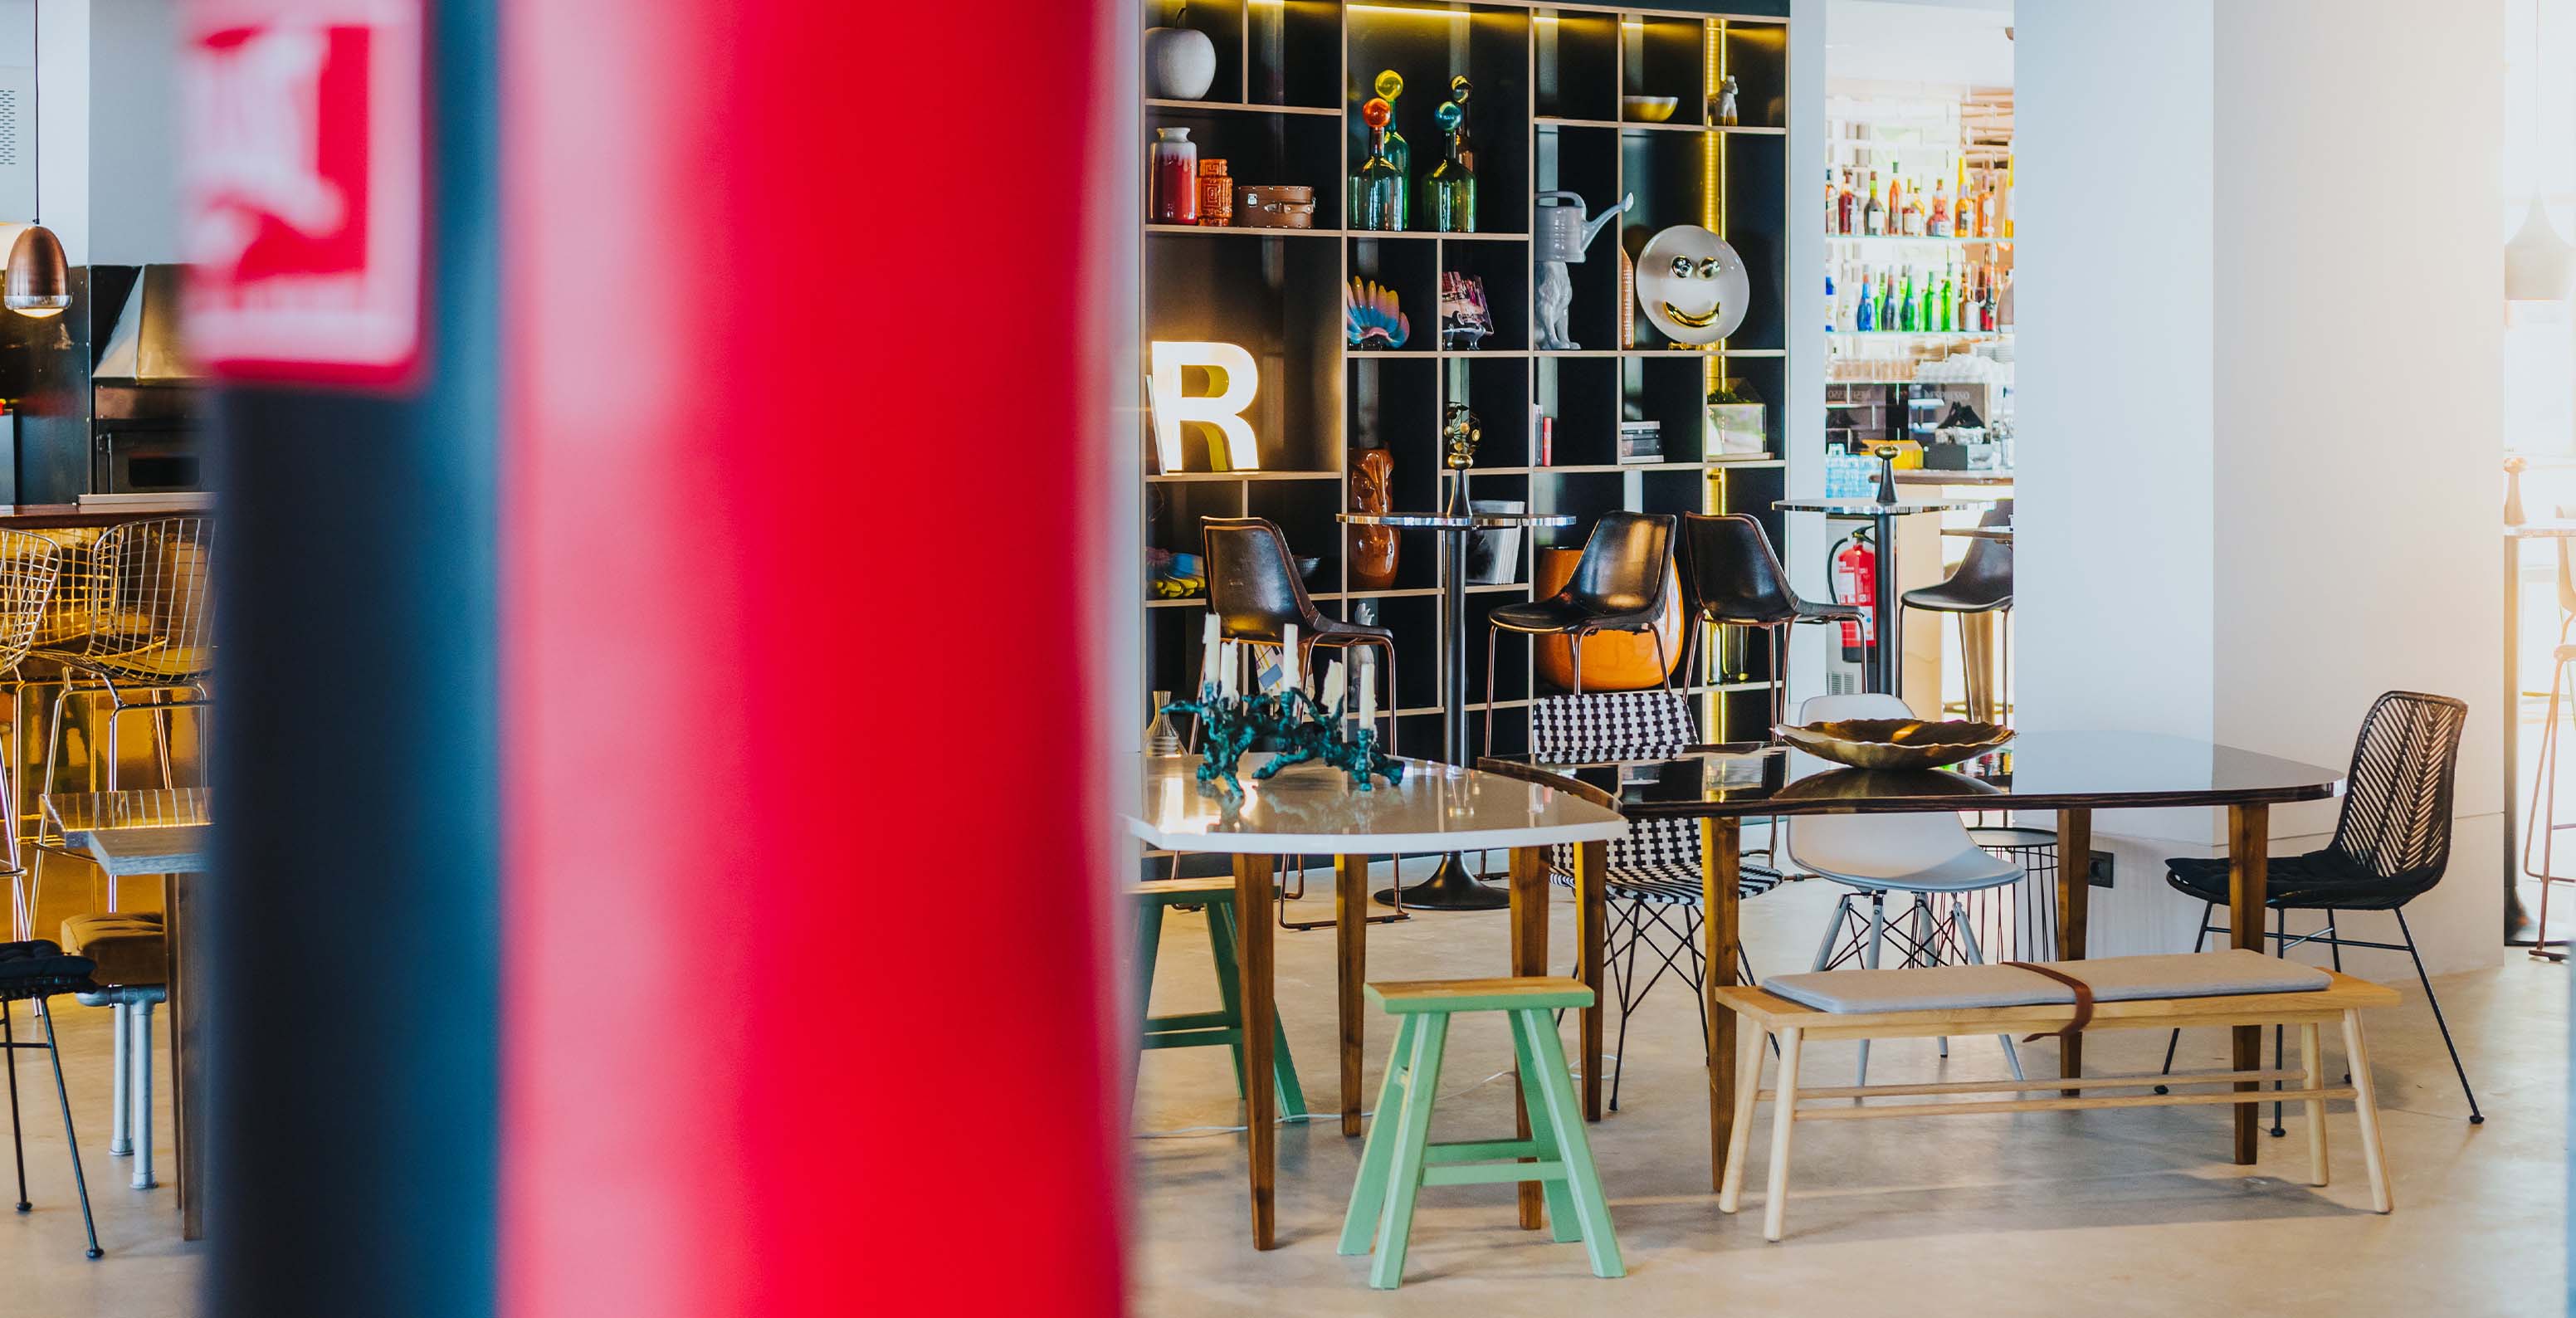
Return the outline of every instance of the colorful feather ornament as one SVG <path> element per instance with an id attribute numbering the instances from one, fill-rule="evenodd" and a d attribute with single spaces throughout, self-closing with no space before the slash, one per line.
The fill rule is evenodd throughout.
<path id="1" fill-rule="evenodd" d="M 1409 321 L 1399 310 L 1397 293 L 1381 284 L 1354 276 L 1346 293 L 1346 339 L 1349 346 L 1355 348 L 1374 346 L 1392 348 L 1403 346 L 1409 335 Z"/>

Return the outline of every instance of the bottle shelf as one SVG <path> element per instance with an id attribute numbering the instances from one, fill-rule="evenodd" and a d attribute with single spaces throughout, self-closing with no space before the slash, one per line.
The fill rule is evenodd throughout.
<path id="1" fill-rule="evenodd" d="M 1149 474 L 1146 478 L 1149 483 L 1192 483 L 1264 481 L 1297 481 L 1340 480 L 1344 473 L 1337 471 L 1244 469 L 1218 472 L 1182 472 Z"/>
<path id="2" fill-rule="evenodd" d="M 1565 127 L 1624 131 L 1642 131 L 1785 136 L 1787 131 L 1784 127 L 1668 122 L 1657 122 L 1548 117 L 1539 117 L 1532 120 L 1533 126 L 1541 130 Z"/>
<path id="3" fill-rule="evenodd" d="M 1280 238 L 1338 238 L 1344 235 L 1344 230 L 1321 228 L 1262 228 L 1234 225 L 1213 226 L 1149 222 L 1144 227 L 1147 234 L 1185 236 L 1237 236 L 1267 239 Z"/>
<path id="4" fill-rule="evenodd" d="M 1222 101 L 1145 98 L 1147 108 L 1255 114 L 1267 114 L 1339 117 L 1345 112 L 1339 107 L 1309 106 Z"/>
<path id="5" fill-rule="evenodd" d="M 2011 246 L 2017 239 L 2010 238 L 1909 235 L 1865 235 L 1828 233 L 1827 242 L 1875 245 Z"/>

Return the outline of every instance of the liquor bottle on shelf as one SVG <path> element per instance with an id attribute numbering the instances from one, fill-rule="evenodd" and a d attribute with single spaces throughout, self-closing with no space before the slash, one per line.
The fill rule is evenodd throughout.
<path id="1" fill-rule="evenodd" d="M 1880 198 L 1880 185 L 1877 173 L 1873 168 L 1869 176 L 1868 195 L 1863 215 L 1863 226 L 1861 231 L 1864 236 L 1881 236 L 1885 231 L 1885 211 Z"/>
<path id="2" fill-rule="evenodd" d="M 2015 162 L 2013 157 L 2007 156 L 1997 206 L 1996 220 L 2000 227 L 1995 236 L 2005 239 L 2015 238 L 2013 201 Z"/>
<path id="3" fill-rule="evenodd" d="M 1960 327 L 1956 314 L 1957 283 L 1952 268 L 1945 267 L 1937 295 L 1935 318 L 1937 322 L 1936 328 L 1944 332 L 1950 332 Z"/>
<path id="4" fill-rule="evenodd" d="M 1944 181 L 1936 180 L 1930 209 L 1926 222 L 1926 235 L 1934 237 L 1951 237 L 1951 211 Z"/>
<path id="5" fill-rule="evenodd" d="M 1890 181 L 1886 200 L 1885 233 L 1895 235 L 1902 233 L 1902 214 L 1904 202 L 1911 195 L 1902 178 L 1901 165 L 1891 164 L 1890 169 Z"/>
<path id="6" fill-rule="evenodd" d="M 1876 330 L 1878 321 L 1868 267 L 1863 267 L 1857 305 L 1854 317 L 1854 328 L 1856 332 L 1867 333 Z"/>
<path id="7" fill-rule="evenodd" d="M 1830 264 L 1827 270 L 1825 281 L 1826 307 L 1824 330 L 1829 334 L 1837 331 L 1836 319 L 1839 311 L 1839 302 L 1836 290 L 1836 282 Z"/>
<path id="8" fill-rule="evenodd" d="M 1838 233 L 1849 235 L 1859 232 L 1859 207 L 1856 200 L 1853 180 L 1849 171 L 1845 171 L 1841 183 L 1839 198 Z"/>
<path id="9" fill-rule="evenodd" d="M 1441 103 L 1434 118 L 1446 136 L 1445 158 L 1426 175 L 1422 191 L 1430 230 L 1447 233 L 1474 233 L 1475 229 L 1476 178 L 1462 151 L 1464 112 L 1461 103 L 1450 101 Z"/>
<path id="10" fill-rule="evenodd" d="M 1836 171 L 1829 167 L 1828 174 L 1825 216 L 1825 231 L 1829 236 L 1838 234 L 1842 231 L 1837 226 L 1839 211 L 1840 188 Z"/>
<path id="11" fill-rule="evenodd" d="M 1398 182 L 1394 222 L 1386 228 L 1399 231 L 1409 228 L 1407 212 L 1411 174 L 1408 142 L 1396 126 L 1392 109 L 1405 84 L 1402 77 L 1392 69 L 1385 69 L 1377 76 L 1373 88 L 1388 107 L 1385 154 L 1397 177 Z"/>
<path id="12" fill-rule="evenodd" d="M 1895 277 L 1892 268 L 1880 271 L 1879 296 L 1875 327 L 1882 332 L 1892 331 L 1897 328 L 1895 312 Z"/>
<path id="13" fill-rule="evenodd" d="M 1918 328 L 1916 295 L 1912 267 L 1905 268 L 1897 296 L 1897 310 L 1894 328 L 1900 332 L 1913 332 Z"/>
<path id="14" fill-rule="evenodd" d="M 1400 231 L 1403 227 L 1404 179 L 1386 155 L 1387 123 L 1392 113 L 1385 100 L 1373 98 L 1364 105 L 1362 115 L 1370 130 L 1369 154 L 1349 178 L 1347 221 L 1353 230 Z"/>
<path id="15" fill-rule="evenodd" d="M 1900 232 L 1907 236 L 1922 236 L 1924 232 L 1925 216 L 1919 189 L 1908 190 L 1903 208 L 1900 214 Z"/>

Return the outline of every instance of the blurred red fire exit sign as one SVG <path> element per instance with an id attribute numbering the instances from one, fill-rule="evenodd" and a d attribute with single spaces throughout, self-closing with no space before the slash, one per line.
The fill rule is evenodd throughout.
<path id="1" fill-rule="evenodd" d="M 423 10 L 427 0 L 190 0 L 182 71 L 186 151 L 183 159 L 186 242 L 193 269 L 185 324 L 194 355 L 220 376 L 328 383 L 398 384 L 410 377 L 421 353 L 424 203 Z"/>

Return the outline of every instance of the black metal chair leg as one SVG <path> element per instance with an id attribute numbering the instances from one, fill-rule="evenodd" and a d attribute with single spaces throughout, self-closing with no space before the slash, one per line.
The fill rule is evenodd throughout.
<path id="1" fill-rule="evenodd" d="M 32 1206 L 27 1192 L 23 1145 L 14 1061 L 15 1051 L 13 1017 L 13 1004 L 0 1001 L 0 1052 L 5 1052 L 10 1108 L 13 1150 L 15 1157 L 18 1188 L 17 1212 L 24 1213 L 31 1211 Z"/>
<path id="2" fill-rule="evenodd" d="M 60 1062 L 59 1049 L 47 999 L 36 999 L 35 1010 L 45 1026 L 46 1046 L 52 1063 L 76 1188 L 80 1199 L 88 1241 L 87 1258 L 94 1259 L 102 1257 L 103 1251 L 98 1244 L 79 1147 L 74 1130 L 72 1112 Z"/>
<path id="3" fill-rule="evenodd" d="M 2286 930 L 2286 907 L 2276 912 L 2276 955 L 2285 952 L 2287 943 Z M 2275 1070 L 2285 1070 L 2285 1026 L 2275 1025 Z M 2276 1138 L 2287 1135 L 2283 1121 L 2284 1103 L 2276 1098 L 2270 1134 Z M 2277 1092 L 2285 1087 L 2284 1082 L 2276 1080 L 2272 1086 Z"/>
<path id="4" fill-rule="evenodd" d="M 2215 903 L 2205 903 L 2203 916 L 2199 920 L 2199 931 L 2196 936 L 2192 951 L 2196 955 L 2205 947 L 2209 931 L 2209 921 L 2214 911 Z M 2176 1028 L 2170 1033 L 2168 1047 L 2160 1074 L 2170 1074 L 2178 1045 L 2180 1029 Z M 2153 1088 L 2156 1094 L 2167 1094 L 2170 1087 L 2159 1084 Z"/>
<path id="5" fill-rule="evenodd" d="M 2451 1033 L 2419 954 L 2409 926 L 2401 908 L 2393 911 L 2398 920 L 2408 953 L 2427 995 L 2428 1001 L 2471 1110 L 2470 1124 L 2483 1124 L 2483 1117 Z"/>

